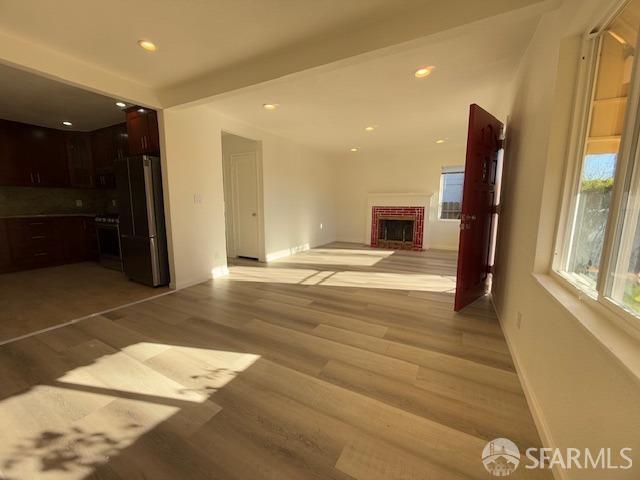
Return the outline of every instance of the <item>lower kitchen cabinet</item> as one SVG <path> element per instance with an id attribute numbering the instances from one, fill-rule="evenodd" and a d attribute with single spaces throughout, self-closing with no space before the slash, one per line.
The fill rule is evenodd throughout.
<path id="1" fill-rule="evenodd" d="M 5 219 L 0 219 L 0 272 L 11 267 L 12 260 L 11 259 L 11 253 L 7 228 Z"/>
<path id="2" fill-rule="evenodd" d="M 74 216 L 54 217 L 11 218 L 0 220 L 0 241 L 4 233 L 4 241 L 0 247 L 0 271 L 4 272 L 30 269 L 97 259 L 97 241 L 93 219 L 89 217 Z"/>

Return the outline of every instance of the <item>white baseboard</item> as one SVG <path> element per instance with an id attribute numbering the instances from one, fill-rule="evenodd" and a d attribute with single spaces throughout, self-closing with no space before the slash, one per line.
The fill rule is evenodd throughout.
<path id="1" fill-rule="evenodd" d="M 507 335 L 505 326 L 500 313 L 491 296 L 491 302 L 495 311 L 512 358 L 528 405 L 541 440 L 544 447 L 549 448 L 555 448 L 556 446 L 549 427 L 536 396 L 521 366 L 517 352 L 515 351 L 508 335 Z M 553 467 L 552 473 L 555 480 L 570 480 L 567 471 L 558 467 Z"/>
<path id="2" fill-rule="evenodd" d="M 458 246 L 444 245 L 440 245 L 434 244 L 436 245 L 428 245 L 424 248 L 427 249 L 443 250 L 450 251 L 456 251 L 458 250 Z"/>

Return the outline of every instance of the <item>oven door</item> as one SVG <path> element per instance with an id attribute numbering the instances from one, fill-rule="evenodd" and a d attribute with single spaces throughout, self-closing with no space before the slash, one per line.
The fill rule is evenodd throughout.
<path id="1" fill-rule="evenodd" d="M 116 224 L 96 224 L 97 235 L 98 239 L 99 253 L 100 263 L 106 267 L 122 271 L 122 266 L 120 240 L 119 229 Z"/>

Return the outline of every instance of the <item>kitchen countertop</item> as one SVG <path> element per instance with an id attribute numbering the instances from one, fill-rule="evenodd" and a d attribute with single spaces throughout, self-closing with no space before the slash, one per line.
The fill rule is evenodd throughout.
<path id="1" fill-rule="evenodd" d="M 88 217 L 93 218 L 98 215 L 94 213 L 63 213 L 61 214 L 37 214 L 9 215 L 0 215 L 0 219 L 18 219 L 25 218 L 23 219 L 34 218 L 45 218 L 68 217 Z"/>

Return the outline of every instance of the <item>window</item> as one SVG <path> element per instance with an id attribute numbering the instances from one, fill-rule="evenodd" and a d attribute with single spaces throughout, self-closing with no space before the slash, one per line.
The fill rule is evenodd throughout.
<path id="1" fill-rule="evenodd" d="M 638 110 L 639 96 L 636 53 L 640 26 L 640 0 L 627 2 L 614 19 L 594 38 L 588 41 L 586 60 L 590 67 L 585 70 L 589 80 L 584 82 L 586 102 L 581 117 L 580 134 L 576 147 L 579 157 L 568 187 L 571 194 L 564 228 L 559 229 L 557 256 L 554 269 L 579 289 L 625 316 L 627 312 L 640 317 L 640 156 L 638 152 Z"/>
<path id="2" fill-rule="evenodd" d="M 441 177 L 440 206 L 440 213 L 439 218 L 444 220 L 453 219 L 459 220 L 461 216 L 462 197 L 464 177 L 464 167 L 443 167 Z"/>

